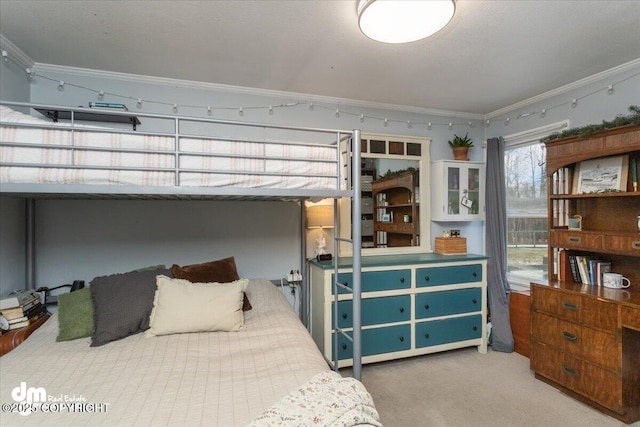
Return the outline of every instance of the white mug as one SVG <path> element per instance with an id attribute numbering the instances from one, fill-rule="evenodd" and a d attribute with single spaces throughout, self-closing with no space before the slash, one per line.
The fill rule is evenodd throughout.
<path id="1" fill-rule="evenodd" d="M 627 278 L 622 276 L 622 274 L 616 273 L 603 273 L 603 278 L 602 282 L 603 286 L 610 288 L 614 288 L 619 289 L 626 288 L 630 287 L 630 280 Z M 626 281 L 626 285 L 623 285 L 624 281 Z"/>

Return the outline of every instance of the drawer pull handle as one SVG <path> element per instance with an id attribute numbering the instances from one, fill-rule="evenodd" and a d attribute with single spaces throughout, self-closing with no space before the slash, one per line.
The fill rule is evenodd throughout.
<path id="1" fill-rule="evenodd" d="M 345 350 L 347 349 L 347 344 L 342 343 L 344 344 L 342 344 L 342 349 Z"/>
<path id="2" fill-rule="evenodd" d="M 563 338 L 566 340 L 574 343 L 578 341 L 578 336 L 574 334 L 564 331 L 562 333 Z"/>
<path id="3" fill-rule="evenodd" d="M 478 275 L 477 272 L 473 272 L 472 275 L 475 279 Z"/>
<path id="4" fill-rule="evenodd" d="M 405 278 L 403 277 L 400 278 L 400 283 L 404 283 L 405 282 Z"/>
<path id="5" fill-rule="evenodd" d="M 346 313 L 342 313 L 342 317 L 343 319 L 347 319 L 348 318 L 348 314 Z"/>
<path id="6" fill-rule="evenodd" d="M 632 247 L 635 249 L 640 249 L 640 241 L 636 241 L 632 242 Z"/>
<path id="7" fill-rule="evenodd" d="M 562 365 L 562 370 L 566 373 L 572 376 L 577 377 L 580 375 L 579 371 L 573 368 L 569 367 L 565 365 Z"/>
<path id="8" fill-rule="evenodd" d="M 401 312 L 399 313 L 404 313 L 405 309 L 402 307 L 400 307 L 399 311 Z"/>
<path id="9" fill-rule="evenodd" d="M 425 310 L 428 310 L 430 308 L 429 304 L 425 304 L 424 306 Z"/>
<path id="10" fill-rule="evenodd" d="M 570 236 L 568 239 L 569 242 L 573 243 L 577 243 L 579 244 L 581 240 L 581 238 L 576 236 Z"/>
<path id="11" fill-rule="evenodd" d="M 563 301 L 562 303 L 562 307 L 565 309 L 575 311 L 579 310 L 578 309 L 577 305 L 574 303 Z"/>
<path id="12" fill-rule="evenodd" d="M 477 331 L 478 327 L 477 329 L 477 326 L 474 325 L 472 328 L 473 331 Z"/>
<path id="13" fill-rule="evenodd" d="M 425 333 L 424 336 L 427 340 L 430 336 L 429 333 Z"/>
<path id="14" fill-rule="evenodd" d="M 476 304 L 477 303 L 477 299 L 475 298 L 473 298 L 472 301 L 473 304 Z"/>
<path id="15" fill-rule="evenodd" d="M 400 342 L 404 342 L 404 337 L 402 336 L 399 337 Z"/>
<path id="16" fill-rule="evenodd" d="M 427 277 L 426 275 L 424 279 L 426 280 L 424 281 L 429 281 L 430 279 L 431 278 L 427 275 Z"/>

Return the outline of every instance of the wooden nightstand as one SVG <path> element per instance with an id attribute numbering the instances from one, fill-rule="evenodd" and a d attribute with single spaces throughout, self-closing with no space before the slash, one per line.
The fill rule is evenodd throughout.
<path id="1" fill-rule="evenodd" d="M 30 325 L 26 327 L 8 331 L 0 336 L 0 357 L 11 351 L 19 345 L 37 329 L 45 323 L 51 315 L 47 314 L 38 319 Z"/>

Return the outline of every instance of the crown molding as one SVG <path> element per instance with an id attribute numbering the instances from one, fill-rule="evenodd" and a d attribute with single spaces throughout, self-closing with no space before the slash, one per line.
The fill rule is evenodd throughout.
<path id="1" fill-rule="evenodd" d="M 47 72 L 123 81 L 137 83 L 160 85 L 190 89 L 214 91 L 221 92 L 290 99 L 299 102 L 311 102 L 319 104 L 328 104 L 341 108 L 345 106 L 402 112 L 424 115 L 460 118 L 482 121 L 485 115 L 475 113 L 457 112 L 400 105 L 371 102 L 343 98 L 339 98 L 308 94 L 228 85 L 160 77 L 72 67 L 37 62 L 34 66 L 37 72 L 43 73 Z"/>
<path id="2" fill-rule="evenodd" d="M 500 109 L 489 113 L 484 116 L 485 120 L 490 119 L 507 114 L 511 112 L 551 98 L 557 96 L 562 95 L 567 93 L 598 82 L 608 78 L 612 78 L 623 73 L 640 67 L 640 57 L 631 61 L 604 71 L 560 87 Z"/>
<path id="3" fill-rule="evenodd" d="M 33 60 L 26 54 L 15 45 L 2 34 L 0 32 L 0 47 L 2 50 L 6 50 L 9 56 L 9 61 L 17 64 L 24 68 L 33 68 L 35 64 Z"/>

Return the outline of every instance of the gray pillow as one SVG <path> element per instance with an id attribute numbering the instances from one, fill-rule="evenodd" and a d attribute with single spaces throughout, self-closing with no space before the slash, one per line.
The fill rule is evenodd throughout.
<path id="1" fill-rule="evenodd" d="M 149 321 L 156 289 L 156 276 L 161 275 L 172 277 L 170 269 L 157 269 L 156 270 L 134 271 L 127 273 L 96 277 L 91 281 L 90 286 L 94 309 L 94 329 L 91 346 L 100 346 L 119 339 L 144 331 L 149 328 Z"/>

